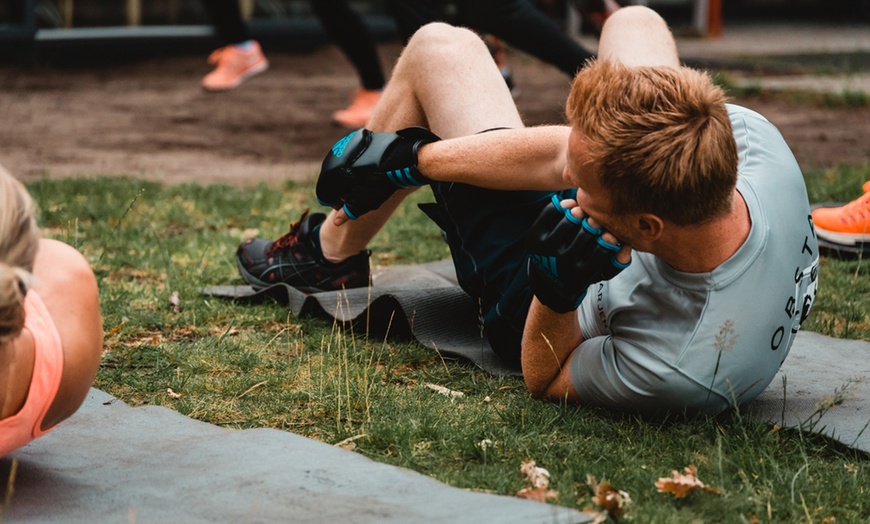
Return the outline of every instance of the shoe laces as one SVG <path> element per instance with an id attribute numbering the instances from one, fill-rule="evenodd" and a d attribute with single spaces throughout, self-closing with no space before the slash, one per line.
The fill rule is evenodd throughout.
<path id="1" fill-rule="evenodd" d="M 300 241 L 300 235 L 302 224 L 306 218 L 310 210 L 306 209 L 302 214 L 299 221 L 292 223 L 288 232 L 273 242 L 271 246 L 266 251 L 266 256 L 273 256 L 279 252 L 288 250 L 296 246 Z"/>
<path id="2" fill-rule="evenodd" d="M 841 218 L 853 221 L 864 220 L 870 218 L 870 181 L 866 181 L 862 188 L 864 195 L 843 206 L 841 213 Z"/>

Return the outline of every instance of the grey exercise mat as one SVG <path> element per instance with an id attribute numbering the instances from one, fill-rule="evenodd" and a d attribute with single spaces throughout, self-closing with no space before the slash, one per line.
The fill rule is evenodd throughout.
<path id="1" fill-rule="evenodd" d="M 752 416 L 786 427 L 797 428 L 831 437 L 851 447 L 870 452 L 870 343 L 862 341 L 837 339 L 810 332 L 803 331 L 798 333 L 789 355 L 775 378 L 765 391 L 746 408 Z"/>
<path id="2" fill-rule="evenodd" d="M 423 345 L 438 350 L 443 355 L 468 359 L 486 371 L 497 375 L 520 374 L 519 370 L 504 365 L 481 335 L 474 301 L 458 288 L 450 260 L 427 264 L 385 267 L 373 272 L 372 288 L 307 295 L 285 285 L 278 285 L 256 292 L 250 286 L 220 286 L 204 289 L 206 294 L 250 302 L 273 300 L 290 307 L 295 315 L 317 315 L 349 322 L 380 332 L 388 325 L 396 336 L 416 338 Z M 747 408 L 753 416 L 787 427 L 797 428 L 829 436 L 847 445 L 870 452 L 870 342 L 834 339 L 813 333 L 800 332 L 783 367 L 766 391 Z"/>
<path id="3" fill-rule="evenodd" d="M 362 455 L 284 431 L 270 429 L 230 430 L 191 419 L 167 408 L 150 406 L 132 408 L 101 391 L 92 389 L 80 411 L 48 434 L 0 460 L 0 476 L 4 490 L 13 459 L 18 463 L 11 502 L 4 515 L 0 497 L 0 522 L 15 523 L 248 523 L 307 522 L 408 523 L 585 523 L 592 520 L 588 515 L 564 507 L 449 487 L 424 475 L 371 461 Z"/>
<path id="4" fill-rule="evenodd" d="M 388 332 L 399 339 L 415 340 L 446 357 L 465 358 L 494 375 L 519 375 L 521 370 L 505 365 L 491 349 L 479 326 L 479 311 L 473 300 L 458 287 L 452 263 L 448 260 L 425 264 L 387 267 L 372 270 L 372 287 L 338 292 L 322 292 L 308 295 L 284 284 L 277 284 L 256 292 L 249 286 L 214 286 L 203 289 L 204 294 L 251 303 L 258 303 L 271 300 L 288 307 L 297 317 L 312 315 L 354 324 L 356 332 L 367 332 L 380 336 Z"/>

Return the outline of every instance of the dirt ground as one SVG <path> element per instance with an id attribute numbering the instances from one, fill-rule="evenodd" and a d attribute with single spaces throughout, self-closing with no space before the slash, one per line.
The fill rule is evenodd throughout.
<path id="1" fill-rule="evenodd" d="M 314 177 L 327 148 L 344 133 L 330 122 L 330 113 L 344 106 L 357 81 L 352 69 L 336 48 L 328 47 L 307 54 L 272 53 L 270 70 L 233 91 L 219 94 L 205 93 L 199 86 L 199 79 L 210 70 L 203 55 L 179 56 L 97 68 L 0 68 L 0 164 L 22 178 L 110 175 L 124 175 L 171 183 L 192 181 L 237 184 Z M 778 96 L 735 100 L 766 115 L 783 133 L 804 169 L 870 162 L 870 107 L 834 110 L 794 104 Z M 569 79 L 551 67 L 520 55 L 513 55 L 512 63 L 520 94 L 517 103 L 528 124 L 562 123 L 562 105 L 569 89 Z M 391 65 L 398 53 L 398 46 L 387 44 L 380 47 L 384 64 Z"/>

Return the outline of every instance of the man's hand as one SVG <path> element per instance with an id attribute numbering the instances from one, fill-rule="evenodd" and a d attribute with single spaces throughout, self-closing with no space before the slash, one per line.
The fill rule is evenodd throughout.
<path id="1" fill-rule="evenodd" d="M 630 259 L 625 263 L 618 262 L 617 255 L 621 249 L 620 245 L 602 239 L 603 230 L 590 225 L 587 218 L 578 218 L 571 213 L 571 209 L 563 208 L 557 197 L 553 196 L 551 205 L 547 205 L 531 227 L 526 237 L 526 247 L 530 254 L 528 268 L 532 291 L 541 303 L 560 314 L 577 309 L 585 296 L 588 288 L 592 283 L 613 278 L 630 264 Z"/>
<path id="2" fill-rule="evenodd" d="M 398 189 L 426 185 L 432 181 L 417 170 L 417 150 L 422 145 L 440 140 L 434 133 L 422 127 L 411 127 L 392 133 L 387 132 L 377 133 L 364 129 L 359 129 L 347 135 L 333 145 L 323 162 L 321 172 L 316 185 L 316 197 L 321 204 L 337 209 L 342 208 L 347 216 L 353 220 L 368 212 L 378 208 Z"/>

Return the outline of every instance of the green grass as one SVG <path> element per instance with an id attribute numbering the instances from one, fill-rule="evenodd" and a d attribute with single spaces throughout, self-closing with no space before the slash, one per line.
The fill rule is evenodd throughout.
<path id="1" fill-rule="evenodd" d="M 95 385 L 131 405 L 163 405 L 200 420 L 230 428 L 274 427 L 331 443 L 350 442 L 356 451 L 378 461 L 416 470 L 453 486 L 510 495 L 525 486 L 519 465 L 529 458 L 550 471 L 557 504 L 579 508 L 591 505 L 587 474 L 629 493 L 632 501 L 625 515 L 636 522 L 861 522 L 870 519 L 869 457 L 820 436 L 779 428 L 737 416 L 665 423 L 533 400 L 517 378 L 495 378 L 464 362 L 445 361 L 421 346 L 368 337 L 322 321 L 295 318 L 280 306 L 243 306 L 202 296 L 198 289 L 205 285 L 240 283 L 232 254 L 240 241 L 252 235 L 276 237 L 312 202 L 310 185 L 258 186 L 246 188 L 189 185 L 168 187 L 134 180 L 99 178 L 91 180 L 38 181 L 28 185 L 40 206 L 45 234 L 77 246 L 91 262 L 99 278 L 107 349 Z M 826 259 L 822 260 L 822 286 L 806 328 L 830 335 L 870 340 L 868 262 Z M 424 262 L 449 256 L 436 227 L 413 205 L 428 198 L 422 191 L 372 243 L 374 265 Z M 807 174 L 812 201 L 852 200 L 870 174 L 870 165 Z M 703 481 L 722 490 L 720 495 L 697 494 L 678 500 L 656 491 L 655 480 L 694 463 Z M 428 382 L 466 393 L 453 400 L 425 387 Z M 177 308 L 168 300 L 175 291 L 181 300 Z"/>
<path id="2" fill-rule="evenodd" d="M 735 81 L 732 72 L 726 69 L 717 69 L 711 72 L 714 83 L 723 89 L 729 97 L 737 97 L 776 96 L 798 106 L 818 107 L 828 109 L 843 109 L 862 108 L 870 104 L 870 95 L 862 90 L 845 89 L 835 92 L 826 92 L 804 89 L 767 89 L 763 86 L 760 78 L 753 80 L 747 80 L 742 83 Z"/>

